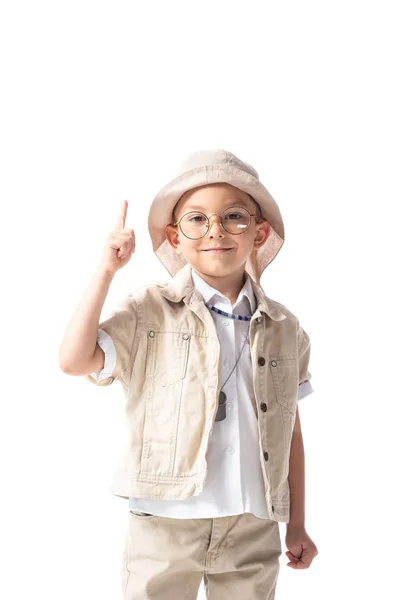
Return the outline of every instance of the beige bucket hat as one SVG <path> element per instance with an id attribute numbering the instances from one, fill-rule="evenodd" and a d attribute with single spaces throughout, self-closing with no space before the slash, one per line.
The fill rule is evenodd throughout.
<path id="1" fill-rule="evenodd" d="M 222 149 L 196 151 L 189 155 L 181 165 L 175 178 L 158 192 L 150 207 L 148 218 L 148 227 L 152 242 L 153 251 L 171 275 L 174 276 L 187 262 L 182 254 L 177 254 L 171 246 L 165 236 L 165 227 L 172 222 L 172 212 L 180 197 L 187 191 L 207 184 L 224 182 L 236 187 L 247 193 L 259 204 L 262 217 L 267 220 L 271 228 L 268 238 L 264 245 L 254 250 L 245 265 L 245 269 L 255 282 L 259 284 L 261 275 L 266 267 L 272 262 L 284 243 L 284 226 L 281 214 L 277 204 L 268 191 L 260 181 L 257 171 L 249 164 L 241 160 L 232 153 Z"/>

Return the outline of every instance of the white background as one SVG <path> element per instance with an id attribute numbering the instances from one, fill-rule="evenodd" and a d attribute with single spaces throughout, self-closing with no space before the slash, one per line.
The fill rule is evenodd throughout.
<path id="1" fill-rule="evenodd" d="M 293 571 L 283 553 L 276 599 L 394 598 L 398 589 L 399 496 L 397 492 L 399 407 L 399 138 L 399 21 L 396 2 L 315 1 L 291 2 L 120 2 L 116 1 L 4 2 L 0 14 L 1 74 L 1 201 L 2 345 L 1 428 L 0 597 L 10 600 L 25 598 L 95 600 L 120 599 L 120 570 L 128 504 L 107 491 L 125 433 L 123 393 L 119 385 L 98 389 L 82 378 L 65 375 L 58 367 L 57 354 L 64 330 L 98 263 L 105 239 L 114 224 L 123 198 L 129 201 L 126 227 L 134 227 L 138 247 L 129 264 L 115 276 L 104 307 L 104 314 L 130 291 L 143 284 L 170 279 L 152 251 L 147 228 L 147 210 L 158 189 L 172 178 L 188 153 L 203 148 L 226 148 L 253 165 L 282 210 L 287 239 L 277 258 L 264 273 L 261 281 L 266 293 L 296 313 L 312 342 L 310 369 L 315 392 L 299 405 L 306 455 L 306 529 L 320 551 L 309 570 Z"/>

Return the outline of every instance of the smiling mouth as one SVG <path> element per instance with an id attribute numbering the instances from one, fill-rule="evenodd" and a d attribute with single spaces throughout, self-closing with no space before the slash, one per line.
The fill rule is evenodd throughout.
<path id="1" fill-rule="evenodd" d="M 204 250 L 205 252 L 216 253 L 221 253 L 226 252 L 230 250 L 231 250 L 231 248 L 228 248 L 224 249 L 214 249 Z"/>

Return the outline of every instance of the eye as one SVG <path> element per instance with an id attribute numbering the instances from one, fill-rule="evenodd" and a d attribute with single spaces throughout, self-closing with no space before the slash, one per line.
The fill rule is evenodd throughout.
<path id="1" fill-rule="evenodd" d="M 236 212 L 230 212 L 226 214 L 225 217 L 228 220 L 239 220 L 244 218 L 244 215 L 240 213 Z"/>
<path id="2" fill-rule="evenodd" d="M 200 223 L 202 219 L 204 222 L 205 218 L 203 215 L 195 215 L 187 219 L 191 222 Z"/>

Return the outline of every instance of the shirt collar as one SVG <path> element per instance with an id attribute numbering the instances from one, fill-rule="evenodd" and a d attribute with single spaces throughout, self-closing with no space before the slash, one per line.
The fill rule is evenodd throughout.
<path id="1" fill-rule="evenodd" d="M 200 276 L 192 269 L 191 270 L 194 286 L 200 293 L 207 304 L 209 303 L 214 304 L 216 299 L 214 297 L 226 298 L 226 296 L 211 286 Z M 248 274 L 245 271 L 245 282 L 239 294 L 234 306 L 238 305 L 244 297 L 247 297 L 250 304 L 251 313 L 255 312 L 257 305 L 256 299 L 253 290 Z"/>
<path id="2" fill-rule="evenodd" d="M 203 299 L 199 291 L 194 289 L 194 284 L 191 272 L 191 265 L 187 263 L 173 276 L 172 280 L 165 283 L 156 284 L 161 295 L 172 302 L 178 302 L 183 301 L 191 306 L 196 304 L 195 293 L 201 297 L 197 301 L 201 299 L 203 304 Z M 256 313 L 266 313 L 270 319 L 278 322 L 287 319 L 285 307 L 281 304 L 267 297 L 262 287 L 255 282 L 246 272 L 256 298 L 257 306 Z"/>

